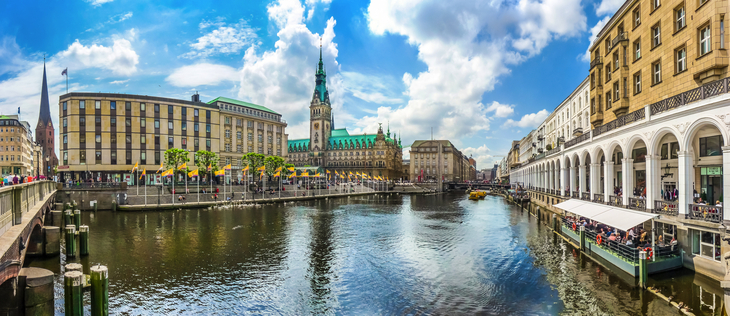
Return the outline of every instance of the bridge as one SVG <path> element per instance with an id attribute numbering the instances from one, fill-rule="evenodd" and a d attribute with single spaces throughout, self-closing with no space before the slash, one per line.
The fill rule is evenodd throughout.
<path id="1" fill-rule="evenodd" d="M 18 275 L 25 261 L 25 255 L 44 255 L 44 235 L 43 228 L 55 203 L 56 185 L 53 181 L 37 181 L 31 183 L 8 186 L 0 189 L 0 297 L 5 301 L 12 301 L 13 289 L 16 285 Z M 0 302 L 0 313 L 2 313 L 5 306 Z M 56 249 L 56 254 L 60 250 Z"/>
<path id="2" fill-rule="evenodd" d="M 465 190 L 470 188 L 474 189 L 487 190 L 502 189 L 506 190 L 510 189 L 510 185 L 508 184 L 505 185 L 501 184 L 476 183 L 450 182 L 445 183 L 445 185 L 448 189 Z"/>

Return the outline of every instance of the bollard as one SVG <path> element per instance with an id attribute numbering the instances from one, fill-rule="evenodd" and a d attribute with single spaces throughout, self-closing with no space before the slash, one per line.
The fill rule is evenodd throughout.
<path id="1" fill-rule="evenodd" d="M 585 250 L 585 242 L 586 244 L 585 235 L 585 227 L 581 225 L 582 226 L 579 226 L 580 245 L 580 249 L 583 250 Z"/>
<path id="2" fill-rule="evenodd" d="M 79 228 L 79 245 L 80 255 L 88 255 L 89 253 L 89 227 L 86 225 L 81 225 Z"/>
<path id="3" fill-rule="evenodd" d="M 539 207 L 537 210 L 537 214 L 538 222 L 542 221 L 541 220 L 541 211 Z"/>
<path id="4" fill-rule="evenodd" d="M 80 210 L 77 209 L 73 211 L 74 213 L 74 224 L 76 228 L 78 231 L 81 224 L 81 215 Z"/>
<path id="5" fill-rule="evenodd" d="M 66 253 L 67 257 L 74 257 L 75 255 L 76 250 L 75 237 L 75 226 L 73 225 L 67 225 L 65 228 Z"/>
<path id="6" fill-rule="evenodd" d="M 64 213 L 64 225 L 71 225 L 73 224 L 72 219 L 72 211 L 70 210 L 65 210 Z"/>
<path id="7" fill-rule="evenodd" d="M 90 270 L 91 284 L 91 316 L 108 316 L 108 267 L 101 265 L 92 266 Z"/>
<path id="8" fill-rule="evenodd" d="M 69 272 L 76 271 L 84 273 L 83 272 L 83 265 L 79 263 L 70 263 L 65 265 L 65 271 L 63 272 Z"/>
<path id="9" fill-rule="evenodd" d="M 552 227 L 554 232 L 558 232 L 558 227 L 557 214 L 553 214 L 552 217 Z"/>
<path id="10" fill-rule="evenodd" d="M 95 201 L 94 206 L 94 211 L 96 212 L 98 209 L 98 201 Z"/>
<path id="11" fill-rule="evenodd" d="M 642 250 L 639 253 L 639 286 L 644 289 L 647 287 L 648 274 L 647 267 L 647 252 Z"/>
<path id="12" fill-rule="evenodd" d="M 83 297 L 82 292 L 83 276 L 82 272 L 76 271 L 72 271 L 64 273 L 64 289 L 65 315 L 75 316 L 79 316 L 83 315 Z"/>
<path id="13" fill-rule="evenodd" d="M 116 211 L 117 207 L 117 205 L 116 201 L 112 201 L 112 211 Z"/>

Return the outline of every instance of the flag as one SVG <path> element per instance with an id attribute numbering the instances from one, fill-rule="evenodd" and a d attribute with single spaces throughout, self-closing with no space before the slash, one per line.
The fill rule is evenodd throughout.
<path id="1" fill-rule="evenodd" d="M 326 170 L 326 174 L 330 174 L 330 171 L 328 170 Z"/>
<path id="2" fill-rule="evenodd" d="M 321 177 L 321 174 L 319 173 L 317 173 L 313 176 L 316 177 Z"/>
<path id="3" fill-rule="evenodd" d="M 144 169 L 142 173 L 143 174 L 141 174 L 139 179 L 141 180 L 143 176 L 144 177 L 146 174 L 146 169 Z"/>
<path id="4" fill-rule="evenodd" d="M 261 170 L 260 172 L 260 176 L 261 178 L 264 177 L 264 170 Z"/>
<path id="5" fill-rule="evenodd" d="M 227 165 L 222 169 L 227 170 L 231 170 L 231 164 L 229 164 Z"/>
<path id="6" fill-rule="evenodd" d="M 207 167 L 207 169 L 209 172 L 212 168 L 212 164 L 208 164 L 210 165 Z"/>
<path id="7" fill-rule="evenodd" d="M 278 172 L 277 172 L 272 176 L 276 177 L 280 177 L 280 171 Z"/>
<path id="8" fill-rule="evenodd" d="M 163 164 L 161 163 L 159 168 L 158 169 L 156 173 L 160 173 L 159 172 L 164 170 Z"/>
<path id="9" fill-rule="evenodd" d="M 294 167 L 290 167 L 286 169 L 290 171 L 290 172 L 294 172 L 295 170 L 295 168 Z"/>
<path id="10" fill-rule="evenodd" d="M 247 165 L 246 167 L 241 170 L 244 172 L 245 172 L 249 170 L 249 166 Z"/>
<path id="11" fill-rule="evenodd" d="M 289 175 L 288 178 L 295 178 L 296 177 L 296 173 L 293 173 Z"/>
<path id="12" fill-rule="evenodd" d="M 184 164 L 178 167 L 177 170 L 179 170 L 187 168 L 186 163 L 184 163 Z"/>
<path id="13" fill-rule="evenodd" d="M 303 177 L 309 177 L 309 176 L 308 172 L 304 172 L 300 175 Z"/>
<path id="14" fill-rule="evenodd" d="M 277 167 L 279 168 L 275 169 L 275 172 L 281 172 L 282 171 L 282 167 Z"/>
<path id="15" fill-rule="evenodd" d="M 188 174 L 188 177 L 198 176 L 198 171 L 197 169 L 192 171 L 191 170 Z"/>
<path id="16" fill-rule="evenodd" d="M 134 168 L 133 166 L 132 172 L 135 172 L 138 168 L 138 163 L 135 163 Z"/>
<path id="17" fill-rule="evenodd" d="M 20 107 L 18 107 L 18 112 L 19 116 L 21 112 L 20 110 Z"/>
<path id="18" fill-rule="evenodd" d="M 349 172 L 349 176 L 353 176 L 354 174 L 351 172 Z"/>
<path id="19" fill-rule="evenodd" d="M 225 169 L 220 170 L 214 172 L 215 176 L 221 176 L 225 175 Z"/>
<path id="20" fill-rule="evenodd" d="M 162 175 L 163 177 L 168 176 L 172 176 L 173 174 L 173 170 L 172 168 L 168 170 L 163 172 Z"/>
<path id="21" fill-rule="evenodd" d="M 265 170 L 265 166 L 262 166 L 256 169 L 258 171 L 264 171 Z"/>
<path id="22" fill-rule="evenodd" d="M 67 69 L 69 68 L 65 68 L 62 72 L 61 74 L 62 76 L 65 75 L 67 76 Z"/>

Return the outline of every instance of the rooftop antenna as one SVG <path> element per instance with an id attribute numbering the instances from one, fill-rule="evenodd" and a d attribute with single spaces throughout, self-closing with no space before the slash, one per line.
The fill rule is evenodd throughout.
<path id="1" fill-rule="evenodd" d="M 433 140 L 433 127 L 431 127 L 431 140 Z"/>

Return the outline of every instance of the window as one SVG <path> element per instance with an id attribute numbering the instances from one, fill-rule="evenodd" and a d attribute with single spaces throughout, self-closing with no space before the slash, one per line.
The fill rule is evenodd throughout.
<path id="1" fill-rule="evenodd" d="M 125 110 L 129 112 L 131 112 L 131 102 L 125 102 Z"/>
<path id="2" fill-rule="evenodd" d="M 686 64 L 686 49 L 687 48 L 683 47 L 676 51 L 676 66 L 675 73 L 679 73 L 684 71 L 687 69 Z"/>
<path id="3" fill-rule="evenodd" d="M 68 136 L 69 135 L 65 134 L 63 136 L 63 143 L 66 144 L 68 143 Z"/>
<path id="4" fill-rule="evenodd" d="M 614 70 L 618 70 L 619 66 L 619 55 L 618 50 L 616 53 L 615 51 L 613 58 L 614 56 Z"/>
<path id="5" fill-rule="evenodd" d="M 211 131 L 211 126 L 210 124 L 206 124 L 206 133 L 210 133 Z"/>
<path id="6" fill-rule="evenodd" d="M 125 118 L 125 126 L 127 127 L 131 127 L 131 118 Z"/>
<path id="7" fill-rule="evenodd" d="M 110 137 L 110 141 L 112 144 L 116 144 L 117 142 L 117 136 L 114 132 Z"/>
<path id="8" fill-rule="evenodd" d="M 172 137 L 168 137 L 168 148 L 174 148 L 174 138 Z"/>
<path id="9" fill-rule="evenodd" d="M 67 102 L 63 102 L 63 111 L 67 111 Z"/>
<path id="10" fill-rule="evenodd" d="M 67 126 L 67 118 L 64 118 L 63 121 L 63 127 L 66 128 Z"/>
<path id="11" fill-rule="evenodd" d="M 198 109 L 194 109 L 194 117 L 198 117 L 199 115 L 199 111 Z"/>
<path id="12" fill-rule="evenodd" d="M 174 106 L 170 105 L 168 105 L 168 114 L 171 115 L 174 113 Z"/>
<path id="13" fill-rule="evenodd" d="M 722 155 L 722 151 L 721 147 L 723 146 L 723 141 L 721 135 L 705 137 L 699 139 L 700 145 L 700 157 L 715 156 Z"/>
<path id="14" fill-rule="evenodd" d="M 102 157 L 101 151 L 96 151 L 95 154 L 95 159 L 96 163 L 101 163 Z"/>
<path id="15" fill-rule="evenodd" d="M 638 72 L 634 74 L 634 94 L 637 94 L 641 92 L 641 71 Z"/>
<path id="16" fill-rule="evenodd" d="M 170 121 L 168 123 L 168 128 L 169 130 L 173 130 L 174 126 L 173 127 L 173 123 L 174 122 Z"/>
<path id="17" fill-rule="evenodd" d="M 660 45 L 661 43 L 661 28 L 659 23 L 652 27 L 652 48 L 654 48 Z"/>
<path id="18" fill-rule="evenodd" d="M 155 152 L 155 164 L 157 164 L 161 163 L 161 156 L 160 152 Z"/>
<path id="19" fill-rule="evenodd" d="M 229 118 L 231 117 L 226 116 L 225 119 L 225 124 L 230 124 L 231 119 Z"/>
<path id="20" fill-rule="evenodd" d="M 146 164 L 146 152 L 142 151 L 140 154 L 141 165 L 142 164 Z"/>
<path id="21" fill-rule="evenodd" d="M 85 100 L 80 100 L 79 103 L 79 109 L 85 109 Z"/>
<path id="22" fill-rule="evenodd" d="M 181 140 L 183 147 L 187 146 L 187 137 L 183 137 Z"/>
<path id="23" fill-rule="evenodd" d="M 263 136 L 262 134 L 258 134 L 258 140 L 259 144 L 261 142 L 263 142 Z"/>
<path id="24" fill-rule="evenodd" d="M 110 101 L 110 110 L 116 110 L 116 101 Z"/>
<path id="25" fill-rule="evenodd" d="M 140 136 L 140 144 L 146 144 L 146 137 L 147 136 L 144 135 Z"/>
<path id="26" fill-rule="evenodd" d="M 100 100 L 96 100 L 95 103 L 95 109 L 100 110 L 101 108 L 101 104 Z"/>
<path id="27" fill-rule="evenodd" d="M 86 143 L 86 134 L 84 133 L 80 133 L 79 138 L 79 142 L 82 143 Z"/>
<path id="28" fill-rule="evenodd" d="M 144 127 L 142 128 L 146 127 L 146 118 L 142 117 L 141 119 L 140 117 L 140 127 Z"/>
<path id="29" fill-rule="evenodd" d="M 692 251 L 693 254 L 713 260 L 717 261 L 721 261 L 721 242 L 719 234 L 710 232 L 697 230 L 693 229 L 689 229 L 691 235 Z"/>
<path id="30" fill-rule="evenodd" d="M 131 135 L 126 135 L 125 138 L 127 144 L 131 144 L 132 143 L 132 139 Z"/>
<path id="31" fill-rule="evenodd" d="M 101 124 L 101 117 L 97 116 L 95 118 L 95 125 L 100 126 Z"/>
<path id="32" fill-rule="evenodd" d="M 132 163 L 132 152 L 128 150 L 127 152 L 126 150 L 126 164 L 131 165 Z"/>
<path id="33" fill-rule="evenodd" d="M 206 139 L 206 148 L 209 150 L 211 146 L 211 141 L 210 139 Z"/>
<path id="34" fill-rule="evenodd" d="M 613 101 L 615 102 L 619 100 L 620 96 L 619 87 L 619 83 L 617 82 L 615 82 L 613 86 L 614 95 L 613 97 Z"/>
<path id="35" fill-rule="evenodd" d="M 95 134 L 95 142 L 97 143 L 101 143 L 101 135 L 97 134 L 96 136 Z"/>
<path id="36" fill-rule="evenodd" d="M 661 5 L 660 0 L 653 0 L 652 2 L 653 6 L 653 10 L 656 10 Z"/>
<path id="37" fill-rule="evenodd" d="M 641 20 L 640 9 L 637 5 L 637 7 L 633 12 L 633 27 L 635 28 L 641 24 Z"/>
<path id="38" fill-rule="evenodd" d="M 80 163 L 86 163 L 86 152 L 85 150 L 81 150 L 79 153 L 80 159 Z"/>
<path id="39" fill-rule="evenodd" d="M 194 141 L 194 146 L 197 148 L 199 145 L 199 139 L 195 138 Z"/>
<path id="40" fill-rule="evenodd" d="M 682 29 L 686 26 L 685 11 L 684 5 L 682 5 L 676 9 L 675 10 L 675 32 L 676 32 Z"/>
<path id="41" fill-rule="evenodd" d="M 225 146 L 225 150 L 226 152 L 230 152 L 231 150 L 231 145 L 230 143 L 226 143 Z"/>
<path id="42" fill-rule="evenodd" d="M 206 110 L 206 119 L 210 119 L 211 117 L 211 112 L 210 110 Z"/>
<path id="43" fill-rule="evenodd" d="M 652 79 L 652 83 L 653 85 L 657 84 L 661 82 L 661 65 L 660 61 L 656 61 L 656 62 L 652 64 L 652 75 L 653 73 Z"/>
<path id="44" fill-rule="evenodd" d="M 678 142 L 674 142 L 670 144 L 670 159 L 677 159 L 678 157 L 679 147 Z"/>
<path id="45" fill-rule="evenodd" d="M 238 153 L 242 153 L 242 145 L 238 144 L 240 145 L 237 145 L 237 151 Z"/>
<path id="46" fill-rule="evenodd" d="M 227 129 L 225 131 L 225 138 L 231 138 L 231 131 Z"/>
<path id="47" fill-rule="evenodd" d="M 724 49 L 725 37 L 724 24 L 724 20 L 725 19 L 721 18 L 720 23 L 720 49 Z"/>
<path id="48" fill-rule="evenodd" d="M 242 133 L 241 131 L 237 131 L 236 134 L 236 138 L 238 139 L 242 139 Z"/>
<path id="49" fill-rule="evenodd" d="M 711 39 L 711 32 L 710 27 L 711 26 L 707 25 L 706 26 L 700 29 L 699 34 L 700 41 L 699 54 L 701 56 L 710 52 L 711 48 L 710 37 Z"/>
<path id="50" fill-rule="evenodd" d="M 111 162 L 112 164 L 116 164 L 116 152 L 111 152 L 111 156 L 112 160 Z M 68 161 L 68 153 L 66 152 L 64 152 L 64 164 L 68 164 L 67 159 Z"/>
<path id="51" fill-rule="evenodd" d="M 640 39 L 637 39 L 634 43 L 634 59 L 635 61 L 641 58 L 641 48 Z"/>
<path id="52" fill-rule="evenodd" d="M 154 104 L 154 111 L 155 113 L 159 113 L 160 109 L 160 108 L 159 104 Z"/>
<path id="53" fill-rule="evenodd" d="M 144 112 L 145 110 L 146 112 L 146 104 L 144 103 L 140 103 L 140 111 Z"/>
<path id="54" fill-rule="evenodd" d="M 159 129 L 160 127 L 160 122 L 159 120 L 155 120 L 154 123 L 154 128 Z"/>
<path id="55" fill-rule="evenodd" d="M 81 116 L 79 119 L 79 122 L 81 126 L 85 127 L 85 117 Z"/>
<path id="56" fill-rule="evenodd" d="M 252 128 L 253 128 L 253 121 L 247 121 L 247 127 Z"/>
<path id="57" fill-rule="evenodd" d="M 186 131 L 187 129 L 187 124 L 184 120 L 182 123 L 181 121 L 181 130 Z"/>
<path id="58" fill-rule="evenodd" d="M 253 135 L 252 133 L 248 133 L 248 141 L 253 141 Z"/>

